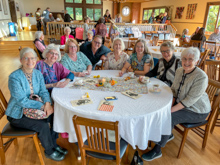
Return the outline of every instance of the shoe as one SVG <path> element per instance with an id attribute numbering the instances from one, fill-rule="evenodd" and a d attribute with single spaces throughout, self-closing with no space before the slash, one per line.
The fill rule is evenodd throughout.
<path id="1" fill-rule="evenodd" d="M 167 141 L 168 142 L 174 139 L 174 135 L 172 133 Z"/>
<path id="2" fill-rule="evenodd" d="M 60 152 L 61 153 L 65 155 L 68 153 L 68 150 L 63 148 L 59 146 L 55 148 L 55 150 Z"/>
<path id="3" fill-rule="evenodd" d="M 161 149 L 159 153 L 156 152 L 155 149 L 152 149 L 152 150 L 147 153 L 146 153 L 142 155 L 142 159 L 146 161 L 151 161 L 158 158 L 162 157 L 162 154 Z"/>
<path id="4" fill-rule="evenodd" d="M 55 151 L 50 155 L 49 155 L 45 153 L 45 156 L 50 159 L 57 161 L 60 161 L 64 159 L 65 157 L 65 155 L 57 151 Z"/>

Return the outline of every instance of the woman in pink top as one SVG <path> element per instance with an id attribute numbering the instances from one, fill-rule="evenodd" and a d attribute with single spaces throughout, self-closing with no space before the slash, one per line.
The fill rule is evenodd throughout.
<path id="1" fill-rule="evenodd" d="M 66 41 L 70 38 L 71 38 L 75 39 L 74 38 L 71 34 L 70 36 L 71 29 L 69 27 L 65 27 L 64 30 L 65 35 L 61 36 L 60 44 L 63 45 L 65 45 Z"/>

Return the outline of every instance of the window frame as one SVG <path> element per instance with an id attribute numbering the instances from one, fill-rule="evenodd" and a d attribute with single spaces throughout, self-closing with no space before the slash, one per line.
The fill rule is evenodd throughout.
<path id="1" fill-rule="evenodd" d="M 66 11 L 66 7 L 70 7 L 73 8 L 74 14 L 73 19 L 76 20 L 76 15 L 75 8 L 82 8 L 82 20 L 78 20 L 81 21 L 83 21 L 85 16 L 87 16 L 86 9 L 88 8 L 93 9 L 93 16 L 94 20 L 92 21 L 95 21 L 95 9 L 101 9 L 101 15 L 102 17 L 103 9 L 103 1 L 101 1 L 101 4 L 94 4 L 94 0 L 93 0 L 93 4 L 88 4 L 87 5 L 86 0 L 82 0 L 82 3 L 74 3 L 74 0 L 73 1 L 73 3 L 65 2 L 65 0 L 64 1 L 64 7 Z"/>
<path id="2" fill-rule="evenodd" d="M 159 12 L 160 10 L 165 8 L 165 12 L 167 12 L 168 11 L 168 7 L 167 6 L 160 6 L 160 7 L 143 8 L 142 21 L 146 22 L 145 21 L 148 21 L 148 20 L 144 20 L 144 12 L 145 10 L 152 10 L 152 12 L 155 12 L 156 9 L 159 9 Z M 159 13 L 160 13 L 160 12 Z"/>

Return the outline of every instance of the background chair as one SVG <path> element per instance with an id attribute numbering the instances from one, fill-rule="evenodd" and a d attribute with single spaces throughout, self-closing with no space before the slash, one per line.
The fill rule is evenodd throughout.
<path id="1" fill-rule="evenodd" d="M 109 37 L 105 37 L 104 47 L 105 46 L 108 48 L 112 47 L 111 46 L 111 38 Z"/>
<path id="2" fill-rule="evenodd" d="M 114 122 L 101 121 L 84 118 L 74 115 L 73 120 L 74 126 L 76 133 L 78 141 L 79 148 L 80 148 L 82 164 L 85 165 L 86 163 L 86 156 L 95 157 L 95 158 L 111 160 L 116 160 L 116 164 L 119 165 L 122 157 L 126 152 L 126 161 L 128 157 L 128 151 L 127 142 L 122 139 L 122 137 L 119 141 L 119 129 L 118 127 L 119 123 L 118 121 Z M 115 131 L 115 143 L 113 142 L 109 142 L 108 134 L 108 130 L 112 130 Z M 79 126 L 84 126 L 85 130 L 86 128 L 87 139 L 85 143 L 83 143 L 83 140 L 81 132 L 81 127 Z"/>
<path id="3" fill-rule="evenodd" d="M 129 51 L 133 51 L 134 49 L 135 43 L 137 42 L 138 38 L 129 38 L 128 41 L 128 48 L 124 50 L 127 51 L 127 55 Z"/>
<path id="4" fill-rule="evenodd" d="M 157 46 L 158 45 L 159 37 L 158 36 L 154 36 L 152 40 L 152 46 Z"/>
<path id="5" fill-rule="evenodd" d="M 33 137 L 34 142 L 41 165 L 45 165 L 42 154 L 40 148 L 39 144 L 39 140 L 37 136 L 37 132 L 32 131 L 30 130 L 19 128 L 13 126 L 8 122 L 0 133 L 0 151 L 1 163 L 4 164 L 5 162 L 5 153 L 13 141 L 14 141 L 14 144 L 17 145 L 17 138 Z M 4 117 L 6 108 L 7 108 L 7 102 L 1 90 L 0 91 L 0 120 Z M 3 144 L 3 139 L 7 139 L 8 140 L 4 143 Z"/>
<path id="6" fill-rule="evenodd" d="M 220 70 L 219 72 L 220 65 L 220 61 L 206 60 L 204 63 L 205 67 L 205 71 L 207 74 L 209 79 L 214 79 L 212 80 L 220 81 Z"/>
<path id="7" fill-rule="evenodd" d="M 198 123 L 186 123 L 180 124 L 177 126 L 175 126 L 175 129 L 183 136 L 182 140 L 177 157 L 180 158 L 181 154 L 182 154 L 183 150 L 186 140 L 188 133 L 191 129 L 194 132 L 203 139 L 202 149 L 203 148 L 207 147 L 206 146 L 207 141 L 211 122 L 214 116 L 214 115 L 218 109 L 220 101 L 220 94 L 213 102 L 215 94 L 218 89 L 220 89 L 220 83 L 216 81 L 209 79 L 209 83 L 207 88 L 206 91 L 208 95 L 212 106 L 211 111 L 208 117 L 205 121 Z M 179 127 L 182 127 L 183 129 L 182 131 Z M 201 128 L 203 126 L 206 128 Z"/>
<path id="8" fill-rule="evenodd" d="M 206 58 L 207 60 L 208 54 L 209 56 L 210 49 L 206 49 L 204 53 L 203 51 L 200 55 L 200 59 L 198 64 L 197 65 L 200 69 L 204 70 L 205 68 L 204 67 L 205 63 L 204 65 Z"/>

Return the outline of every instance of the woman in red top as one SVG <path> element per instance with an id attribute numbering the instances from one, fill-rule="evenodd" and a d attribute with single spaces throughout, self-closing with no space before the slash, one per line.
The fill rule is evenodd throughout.
<path id="1" fill-rule="evenodd" d="M 74 38 L 71 34 L 70 36 L 71 29 L 69 27 L 65 27 L 64 30 L 65 35 L 61 36 L 60 44 L 63 45 L 65 45 L 66 41 L 70 38 L 71 38 L 75 39 Z"/>

